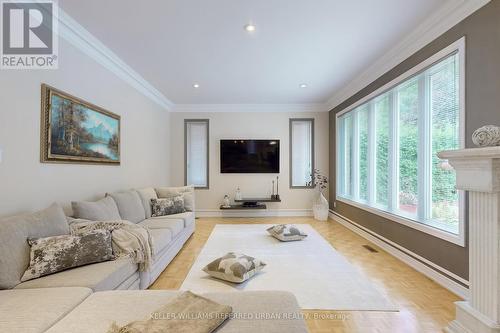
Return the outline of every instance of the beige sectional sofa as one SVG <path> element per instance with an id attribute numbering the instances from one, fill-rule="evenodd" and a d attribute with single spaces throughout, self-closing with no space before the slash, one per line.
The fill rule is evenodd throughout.
<path id="1" fill-rule="evenodd" d="M 27 238 L 38 237 L 46 237 L 70 233 L 67 220 L 61 207 L 55 204 L 40 212 L 11 217 L 0 220 L 0 252 L 9 254 L 0 256 L 1 269 L 0 274 L 0 289 L 13 288 L 17 289 L 61 287 L 87 287 L 95 291 L 122 289 L 145 289 L 152 284 L 175 256 L 189 237 L 193 234 L 195 227 L 195 217 L 193 211 L 160 217 L 151 217 L 150 198 L 156 198 L 156 191 L 152 188 L 108 194 L 106 198 L 94 203 L 88 202 L 80 205 L 78 213 L 89 219 L 123 219 L 149 227 L 153 239 L 155 255 L 155 261 L 148 271 L 139 272 L 138 266 L 127 259 L 122 259 L 98 263 L 75 268 L 24 282 L 19 281 L 29 263 L 30 249 L 27 243 Z M 110 204 L 117 206 L 117 214 L 107 214 L 105 208 L 109 210 Z M 89 210 L 97 206 L 94 212 L 82 212 L 83 209 Z"/>
<path id="2" fill-rule="evenodd" d="M 148 314 L 174 297 L 180 291 L 153 291 L 135 290 L 148 288 L 172 260 L 195 230 L 194 199 L 189 204 L 191 210 L 184 213 L 152 218 L 150 200 L 156 196 L 195 190 L 188 187 L 155 189 L 149 188 L 109 194 L 99 202 L 76 205 L 73 213 L 92 219 L 123 219 L 146 226 L 150 231 L 153 240 L 155 256 L 153 264 L 147 271 L 139 271 L 138 266 L 127 259 L 121 259 L 82 266 L 24 282 L 20 280 L 30 261 L 30 249 L 26 239 L 62 235 L 70 232 L 67 218 L 61 207 L 55 204 L 40 212 L 0 219 L 0 290 L 0 312 L 0 332 L 36 333 L 41 332 L 106 332 L 111 322 L 115 321 L 119 324 L 146 318 Z M 279 292 L 239 292 L 207 294 L 213 300 L 233 306 L 233 312 L 261 314 L 266 312 L 277 313 L 300 313 L 295 297 L 289 293 Z M 230 319 L 218 332 L 308 332 L 302 319 L 273 319 Z"/>

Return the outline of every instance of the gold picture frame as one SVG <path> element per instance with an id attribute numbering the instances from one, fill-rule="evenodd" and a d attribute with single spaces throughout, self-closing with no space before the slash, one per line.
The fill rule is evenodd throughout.
<path id="1" fill-rule="evenodd" d="M 120 165 L 120 126 L 121 120 L 120 116 L 48 85 L 42 83 L 41 90 L 41 130 L 40 159 L 42 163 L 63 163 Z"/>

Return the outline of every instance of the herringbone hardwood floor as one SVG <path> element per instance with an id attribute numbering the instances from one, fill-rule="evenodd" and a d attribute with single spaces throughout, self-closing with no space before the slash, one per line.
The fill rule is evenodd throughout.
<path id="1" fill-rule="evenodd" d="M 242 224 L 249 223 L 253 224 L 294 223 L 309 223 L 343 255 L 354 265 L 361 269 L 381 290 L 386 292 L 394 303 L 398 305 L 400 312 L 351 311 L 347 312 L 333 311 L 304 311 L 309 317 L 307 323 L 311 333 L 429 333 L 440 332 L 454 317 L 454 307 L 453 302 L 460 300 L 460 298 L 353 232 L 334 221 L 320 222 L 308 217 L 296 217 L 292 218 L 201 218 L 196 220 L 196 231 L 179 253 L 151 287 L 151 289 L 179 289 L 195 259 L 207 240 L 215 224 Z M 363 245 L 369 245 L 376 249 L 378 253 L 369 252 Z"/>

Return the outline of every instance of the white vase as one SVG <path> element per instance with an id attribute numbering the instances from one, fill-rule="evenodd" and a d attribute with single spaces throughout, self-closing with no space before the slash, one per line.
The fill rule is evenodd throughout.
<path id="1" fill-rule="evenodd" d="M 317 220 L 322 221 L 326 221 L 328 218 L 329 209 L 329 205 L 327 200 L 324 196 L 322 192 L 319 192 L 319 193 L 313 205 L 313 210 L 314 218 Z"/>

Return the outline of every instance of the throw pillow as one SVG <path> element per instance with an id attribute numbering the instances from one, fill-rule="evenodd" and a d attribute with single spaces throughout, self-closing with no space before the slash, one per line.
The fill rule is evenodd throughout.
<path id="1" fill-rule="evenodd" d="M 157 188 L 156 191 L 158 198 L 170 198 L 181 195 L 183 196 L 184 200 L 185 209 L 188 211 L 194 211 L 195 203 L 195 197 L 194 188 L 193 184 L 188 186 L 176 187 L 165 187 Z"/>
<path id="2" fill-rule="evenodd" d="M 106 197 L 102 199 L 94 202 L 79 201 L 77 202 L 72 202 L 73 216 L 76 218 L 89 220 L 94 221 L 118 220 L 122 219 L 119 213 L 118 207 L 112 197 Z"/>
<path id="3" fill-rule="evenodd" d="M 152 209 L 152 217 L 156 217 L 161 216 L 183 213 L 186 211 L 184 207 L 184 200 L 182 196 L 177 196 L 172 198 L 158 199 L 151 199 Z"/>
<path id="4" fill-rule="evenodd" d="M 281 224 L 268 228 L 267 230 L 272 236 L 279 240 L 284 242 L 291 241 L 298 241 L 303 239 L 307 237 L 307 234 L 304 233 L 294 225 Z"/>
<path id="5" fill-rule="evenodd" d="M 9 289 L 14 287 L 21 282 L 21 278 L 29 264 L 30 260 L 30 247 L 27 241 L 30 238 L 34 238 L 54 236 L 69 234 L 69 227 L 63 210 L 58 204 L 52 204 L 51 206 L 41 211 L 34 213 L 2 218 L 0 220 L 0 289 Z"/>
<path id="6" fill-rule="evenodd" d="M 247 280 L 263 269 L 266 264 L 256 258 L 242 254 L 232 252 L 228 252 L 225 256 L 218 258 L 207 265 L 202 270 L 211 276 L 223 280 L 237 283 L 241 283 Z"/>
<path id="7" fill-rule="evenodd" d="M 214 331 L 229 317 L 232 312 L 232 307 L 227 305 L 223 305 L 192 293 L 188 291 L 181 294 L 149 315 L 148 319 L 135 321 L 121 327 L 114 322 L 107 333 L 135 332 L 178 332 L 201 333 L 209 333 Z"/>
<path id="8" fill-rule="evenodd" d="M 41 238 L 29 239 L 28 242 L 31 247 L 30 262 L 29 266 L 22 277 L 22 282 L 68 269 L 88 264 L 106 261 L 113 259 L 111 232 L 104 230 L 95 230 L 86 234 L 77 236 L 73 235 L 66 235 Z"/>

